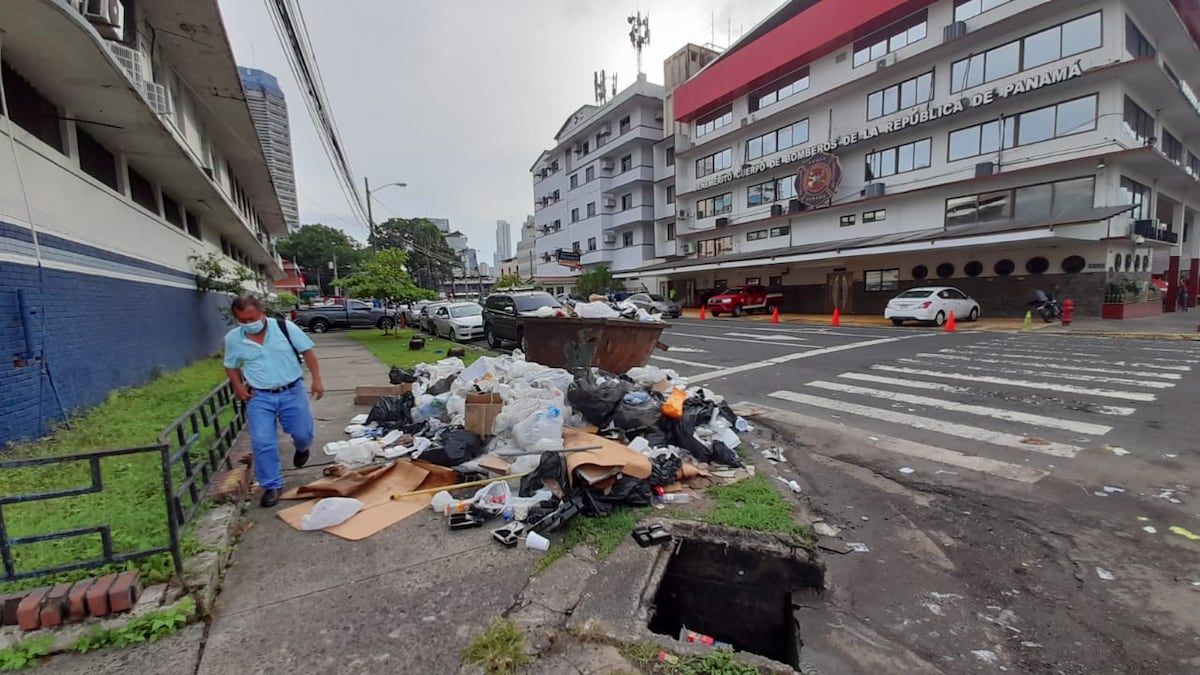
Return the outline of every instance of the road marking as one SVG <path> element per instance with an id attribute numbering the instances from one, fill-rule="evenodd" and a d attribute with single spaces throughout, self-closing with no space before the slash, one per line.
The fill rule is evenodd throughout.
<path id="1" fill-rule="evenodd" d="M 1154 348 L 1144 347 L 1137 350 L 1138 351 L 1148 351 L 1174 353 L 1183 353 L 1193 355 L 1195 355 L 1199 352 L 1195 349 L 1181 349 L 1159 348 Z"/>
<path id="2" fill-rule="evenodd" d="M 671 332 L 665 335 L 669 336 L 698 338 L 708 340 L 731 341 L 754 344 L 771 344 L 771 342 L 760 339 L 748 339 L 701 335 Z M 803 348 L 816 348 L 810 345 L 777 344 L 776 346 Z"/>
<path id="3" fill-rule="evenodd" d="M 1048 472 L 1019 465 L 961 453 L 951 450 L 898 438 L 869 436 L 861 432 L 857 441 L 881 450 L 977 472 L 1021 483 L 1032 484 L 1047 476 Z M 738 407 L 745 406 L 757 408 L 763 416 L 772 420 L 799 427 L 818 428 L 845 433 L 846 427 L 818 418 L 755 403 L 739 403 Z"/>
<path id="4" fill-rule="evenodd" d="M 1050 359 L 1061 361 L 1063 356 L 1076 356 L 1088 361 L 1113 356 L 1125 356 L 1127 352 L 1110 352 L 1106 354 L 1098 354 L 1067 352 L 1059 352 L 1053 356 L 1048 356 L 1044 354 L 1033 354 L 1004 352 L 1005 355 L 1029 359 L 1040 360 Z M 977 345 L 966 345 L 959 348 L 960 350 L 975 351 L 991 349 L 1004 349 L 1013 345 L 1000 345 L 992 346 L 981 344 Z M 1172 358 L 1141 357 L 1153 361 L 1161 361 L 1175 364 L 1186 363 L 1195 364 L 1200 362 L 1200 360 Z M 1158 367 L 1168 369 L 1179 369 L 1179 367 L 1170 368 L 1166 366 L 1157 366 L 1149 364 L 1138 364 L 1147 367 Z M 1099 361 L 1114 366 L 1115 362 Z M 1022 347 L 1028 348 L 1028 344 Z"/>
<path id="5" fill-rule="evenodd" d="M 1046 367 L 1058 369 L 1120 374 L 1131 372 L 1089 368 L 1070 365 L 1061 365 L 1063 360 L 1057 357 L 1039 356 L 1030 356 L 1002 353 L 984 353 L 980 356 L 988 356 L 1009 361 L 1023 362 L 1030 360 L 1038 361 L 1039 368 L 1042 361 L 1053 361 L 1060 362 Z M 1185 372 L 1191 371 L 1191 366 L 1170 366 L 1122 361 L 1116 362 L 1097 361 L 1089 359 L 1084 362 L 1095 364 L 1131 368 L 1144 368 Z M 1160 377 L 1166 379 L 1179 379 L 1183 376 L 1173 373 L 1140 372 L 1134 371 L 1132 374 L 1150 377 Z M 958 355 L 950 358 L 963 359 L 993 363 L 985 359 L 980 359 L 970 355 Z M 959 354 L 956 349 L 941 349 L 938 353 L 953 354 Z M 918 354 L 918 356 L 933 356 L 930 354 Z"/>
<path id="6" fill-rule="evenodd" d="M 1065 379 L 1073 381 L 1090 382 L 1105 384 L 1116 384 L 1154 389 L 1167 389 L 1175 387 L 1176 383 L 1171 382 L 1145 381 L 1127 378 L 1107 377 L 1103 376 L 1061 373 L 1048 373 L 1043 371 L 1022 369 L 1011 369 L 970 366 L 954 364 L 953 368 L 957 370 L 965 370 L 979 372 L 1042 377 L 1054 379 Z M 916 359 L 900 358 L 895 362 L 926 366 L 940 367 L 944 364 Z"/>
<path id="7" fill-rule="evenodd" d="M 1039 445 L 1026 443 L 1024 437 L 967 425 L 941 421 L 936 419 L 903 413 L 787 391 L 775 391 L 768 396 L 810 406 L 916 428 L 1013 449 L 1028 451 L 1064 458 L 1074 458 L 1083 449 L 1077 446 L 1052 442 Z"/>
<path id="8" fill-rule="evenodd" d="M 818 380 L 807 383 L 807 386 L 828 390 L 935 408 L 1008 421 L 1075 432 L 1095 436 L 1104 436 L 1113 429 L 1109 426 L 1068 420 L 977 405 L 967 404 L 941 399 Z"/>
<path id="9" fill-rule="evenodd" d="M 719 368 L 719 366 L 684 360 L 665 357 L 657 355 L 651 355 L 651 359 L 665 362 L 702 368 L 711 369 Z"/>
<path id="10" fill-rule="evenodd" d="M 767 334 L 729 332 L 723 334 L 730 337 L 737 337 L 750 338 L 756 340 L 786 341 L 795 340 L 805 341 L 809 338 L 790 335 Z"/>
<path id="11" fill-rule="evenodd" d="M 912 336 L 885 338 L 852 343 L 822 348 L 816 348 L 806 352 L 798 352 L 739 366 L 732 367 L 701 374 L 688 378 L 690 383 L 725 377 L 736 374 L 779 365 L 800 359 L 810 358 L 855 349 L 877 346 L 927 336 L 925 335 L 914 335 Z M 796 348 L 801 345 L 791 345 Z"/>
<path id="12" fill-rule="evenodd" d="M 670 351 L 674 352 L 683 353 L 708 353 L 707 350 L 689 347 L 670 347 Z"/>
<path id="13" fill-rule="evenodd" d="M 972 391 L 968 388 L 917 380 L 895 378 L 850 372 L 846 372 L 837 376 L 841 378 L 880 384 L 887 384 L 910 388 L 945 392 L 950 393 L 967 393 Z"/>
<path id="14" fill-rule="evenodd" d="M 1026 388 L 1108 398 L 1148 402 L 1157 401 L 1157 396 L 1151 393 L 1096 389 L 1063 384 L 1020 380 L 982 375 L 974 375 L 900 367 L 896 367 L 877 364 L 869 367 L 874 370 L 914 375 L 922 375 L 939 378 Z"/>

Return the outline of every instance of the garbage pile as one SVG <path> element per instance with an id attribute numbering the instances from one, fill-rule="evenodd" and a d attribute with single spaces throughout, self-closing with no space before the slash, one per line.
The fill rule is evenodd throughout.
<path id="1" fill-rule="evenodd" d="M 662 315 L 658 313 L 652 313 L 626 300 L 618 301 L 609 301 L 602 295 L 594 295 L 586 302 L 569 302 L 560 307 L 542 307 L 530 314 L 538 318 L 566 317 L 592 319 L 624 319 L 635 320 L 648 323 L 663 323 Z"/>
<path id="2" fill-rule="evenodd" d="M 388 379 L 403 393 L 379 397 L 368 414 L 356 416 L 346 428 L 349 439 L 327 444 L 323 451 L 352 473 L 383 460 L 451 468 L 459 481 L 432 495 L 429 504 L 453 529 L 481 527 L 491 519 L 503 519 L 492 536 L 507 547 L 523 541 L 531 548 L 544 550 L 547 535 L 560 529 L 575 517 L 605 517 L 618 506 L 648 507 L 656 503 L 688 501 L 685 485 L 707 484 L 741 466 L 738 434 L 751 428 L 721 397 L 702 387 L 690 387 L 676 372 L 647 365 L 618 375 L 593 368 L 569 370 L 528 362 L 519 350 L 512 355 L 480 358 L 468 367 L 456 357 L 406 370 L 393 368 Z M 448 491 L 477 486 L 472 497 L 455 499 Z M 351 518 L 353 503 L 338 503 Z"/>

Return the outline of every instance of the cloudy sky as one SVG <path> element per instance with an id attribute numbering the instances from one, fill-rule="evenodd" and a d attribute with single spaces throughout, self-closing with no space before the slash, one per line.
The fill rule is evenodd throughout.
<path id="1" fill-rule="evenodd" d="M 492 262 L 496 219 L 512 222 L 514 238 L 526 215 L 532 213 L 531 166 L 570 112 L 594 100 L 592 73 L 602 68 L 617 73 L 621 89 L 635 80 L 637 58 L 629 43 L 626 17 L 638 9 L 651 15 L 651 44 L 644 53 L 644 68 L 651 81 L 662 83 L 662 60 L 688 41 L 703 44 L 715 38 L 717 45 L 728 45 L 730 25 L 734 39 L 767 16 L 781 0 L 299 0 L 340 133 L 360 188 L 364 175 L 375 185 L 406 181 L 407 189 L 389 188 L 376 194 L 375 218 L 426 216 L 450 218 L 452 226 L 467 234 L 481 261 Z M 364 242 L 367 227 L 355 220 L 328 165 L 262 0 L 219 0 L 238 63 L 268 71 L 278 76 L 289 102 L 301 223 L 320 222 L 340 228 Z"/>

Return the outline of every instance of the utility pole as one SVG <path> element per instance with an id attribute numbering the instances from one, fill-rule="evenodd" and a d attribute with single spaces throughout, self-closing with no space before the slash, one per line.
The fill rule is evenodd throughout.
<path id="1" fill-rule="evenodd" d="M 373 220 L 371 201 L 371 192 L 369 186 L 369 178 L 364 175 L 364 184 L 367 212 L 369 235 L 369 243 L 373 249 L 375 246 L 375 230 Z"/>
<path id="2" fill-rule="evenodd" d="M 336 283 L 338 280 L 338 275 L 337 258 L 336 254 L 333 254 L 333 260 L 328 264 L 333 271 L 334 281 L 334 289 L 336 297 L 341 297 L 341 292 L 340 288 Z"/>

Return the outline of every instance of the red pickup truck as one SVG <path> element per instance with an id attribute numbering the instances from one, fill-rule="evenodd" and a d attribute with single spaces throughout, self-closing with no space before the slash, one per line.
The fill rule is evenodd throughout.
<path id="1" fill-rule="evenodd" d="M 771 291 L 760 285 L 748 285 L 726 289 L 720 293 L 709 298 L 707 302 L 707 311 L 714 316 L 718 316 L 722 313 L 728 313 L 735 317 L 740 315 L 743 311 L 750 312 L 757 310 L 767 313 L 783 303 L 783 293 L 778 291 Z"/>

